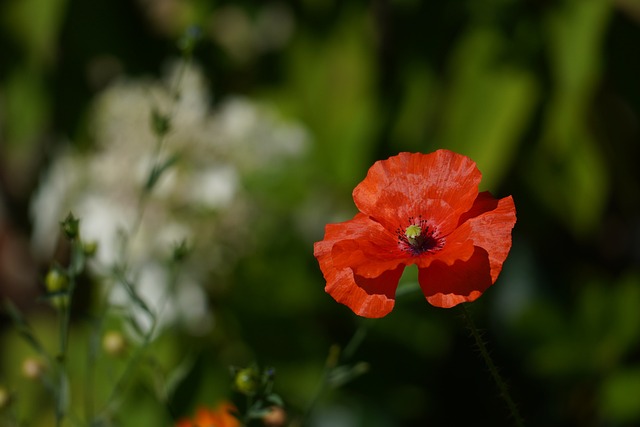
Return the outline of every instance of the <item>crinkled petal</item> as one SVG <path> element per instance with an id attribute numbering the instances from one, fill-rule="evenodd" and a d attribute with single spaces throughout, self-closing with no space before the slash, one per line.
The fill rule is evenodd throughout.
<path id="1" fill-rule="evenodd" d="M 325 290 L 337 301 L 348 306 L 358 315 L 372 318 L 383 317 L 391 311 L 395 302 L 395 294 L 400 277 L 404 269 L 404 265 L 395 264 L 393 268 L 382 272 L 375 277 L 368 278 L 355 273 L 352 267 L 345 263 L 343 256 L 349 256 L 354 263 L 361 261 L 363 254 L 350 255 L 338 249 L 334 249 L 335 246 L 348 245 L 356 239 L 362 238 L 366 233 L 376 229 L 380 225 L 359 213 L 354 219 L 338 224 L 331 224 L 327 225 L 324 239 L 314 245 L 314 254 L 318 261 L 326 282 Z"/>
<path id="2" fill-rule="evenodd" d="M 351 268 L 356 274 L 365 278 L 376 278 L 386 271 L 395 269 L 401 264 L 406 264 L 411 261 L 411 255 L 398 247 L 397 235 L 388 231 L 380 224 L 370 219 L 364 215 L 360 214 L 351 221 L 343 224 L 351 229 L 347 237 L 343 235 L 341 240 L 335 241 L 332 250 L 333 261 L 336 268 Z"/>
<path id="3" fill-rule="evenodd" d="M 476 247 L 471 257 L 465 261 L 457 261 L 450 265 L 440 262 L 434 262 L 428 267 L 419 269 L 418 279 L 422 290 L 428 302 L 436 307 L 449 308 L 461 303 L 473 301 L 479 297 L 493 282 L 490 270 L 488 254 L 483 248 Z"/>
<path id="4" fill-rule="evenodd" d="M 474 246 L 473 242 L 470 238 L 471 228 L 468 224 L 464 224 L 444 238 L 444 245 L 442 249 L 432 253 L 428 253 L 416 258 L 415 263 L 419 268 L 427 268 L 432 262 L 437 261 L 450 265 L 458 261 L 466 261 L 474 254 Z"/>
<path id="5" fill-rule="evenodd" d="M 324 276 L 327 281 L 325 290 L 338 302 L 347 306 L 357 315 L 369 318 L 378 318 L 383 317 L 392 311 L 395 303 L 395 295 L 400 278 L 405 267 L 400 265 L 397 269 L 386 272 L 374 279 L 367 279 L 356 275 L 349 269 L 338 270 L 334 269 Z"/>
<path id="6" fill-rule="evenodd" d="M 499 200 L 492 197 L 490 193 L 484 192 L 479 194 L 471 210 L 463 215 L 460 219 L 462 223 L 461 227 L 468 225 L 470 229 L 469 237 L 475 245 L 487 250 L 491 271 L 492 282 L 495 283 L 512 245 L 512 238 L 511 233 L 516 221 L 516 214 L 514 202 L 511 196 Z"/>
<path id="7" fill-rule="evenodd" d="M 452 218 L 444 218 L 442 215 L 458 217 L 470 209 L 477 195 L 481 174 L 472 160 L 465 156 L 446 150 L 439 150 L 431 154 L 411 153 L 401 153 L 386 160 L 376 162 L 370 169 L 366 177 L 353 191 L 354 200 L 359 210 L 382 224 L 389 231 L 405 223 L 408 217 L 424 214 L 428 203 L 433 204 L 434 212 L 426 212 L 430 219 L 448 230 L 441 230 L 444 234 L 453 230 L 447 224 L 452 222 Z M 446 212 L 441 206 L 447 206 Z"/>

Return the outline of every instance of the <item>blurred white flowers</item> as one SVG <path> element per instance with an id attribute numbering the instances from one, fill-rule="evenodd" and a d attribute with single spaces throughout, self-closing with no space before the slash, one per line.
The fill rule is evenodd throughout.
<path id="1" fill-rule="evenodd" d="M 307 132 L 299 124 L 284 120 L 274 110 L 246 98 L 236 97 L 225 100 L 212 110 L 204 77 L 198 67 L 180 62 L 171 67 L 166 80 L 122 80 L 109 87 L 96 99 L 89 123 L 95 149 L 85 152 L 62 151 L 53 161 L 32 201 L 34 251 L 43 260 L 51 259 L 55 250 L 59 222 L 71 210 L 81 221 L 82 240 L 98 242 L 98 250 L 93 269 L 100 277 L 108 277 L 114 266 L 125 265 L 140 296 L 153 309 L 161 326 L 179 323 L 197 332 L 212 323 L 203 287 L 215 287 L 213 278 L 223 276 L 236 260 L 250 249 L 254 235 L 247 225 L 258 220 L 252 194 L 242 183 L 278 172 L 304 156 L 308 146 Z M 186 272 L 171 281 L 168 261 L 174 247 L 184 240 L 193 251 Z M 169 119 L 170 129 L 161 145 L 150 124 L 153 111 Z M 152 167 L 171 163 L 150 193 L 142 196 Z M 115 285 L 110 296 L 112 302 L 122 306 L 131 305 L 130 299 Z M 132 314 L 141 329 L 150 326 L 142 314 Z M 177 90 L 169 89 L 178 82 Z"/>

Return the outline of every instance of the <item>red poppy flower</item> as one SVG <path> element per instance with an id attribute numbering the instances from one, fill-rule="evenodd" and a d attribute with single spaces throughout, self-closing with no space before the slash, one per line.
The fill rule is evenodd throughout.
<path id="1" fill-rule="evenodd" d="M 472 159 L 447 150 L 439 150 L 430 154 L 401 153 L 386 160 L 376 162 L 370 169 L 366 177 L 353 191 L 353 197 L 359 212 L 352 220 L 326 226 L 324 239 L 314 244 L 314 252 L 327 283 L 325 290 L 337 301 L 346 305 L 359 315 L 372 318 L 386 316 L 394 306 L 396 289 L 404 268 L 413 264 L 417 265 L 419 284 L 428 302 L 434 306 L 447 308 L 476 299 L 495 282 L 511 247 L 511 231 L 516 221 L 514 201 L 511 196 L 497 200 L 487 192 L 478 193 L 481 174 Z"/>
<path id="2" fill-rule="evenodd" d="M 233 414 L 236 410 L 235 406 L 229 402 L 224 401 L 219 404 L 213 409 L 202 407 L 197 410 L 196 415 L 193 420 L 189 419 L 182 419 L 176 422 L 176 427 L 240 427 L 240 422 Z"/>

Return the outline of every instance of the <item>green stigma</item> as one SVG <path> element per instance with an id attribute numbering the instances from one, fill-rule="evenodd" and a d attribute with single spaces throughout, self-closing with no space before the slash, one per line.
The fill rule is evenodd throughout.
<path id="1" fill-rule="evenodd" d="M 417 239 L 421 235 L 422 231 L 421 227 L 417 225 L 413 224 L 406 228 L 405 234 L 409 243 L 413 246 L 415 246 L 419 243 Z"/>

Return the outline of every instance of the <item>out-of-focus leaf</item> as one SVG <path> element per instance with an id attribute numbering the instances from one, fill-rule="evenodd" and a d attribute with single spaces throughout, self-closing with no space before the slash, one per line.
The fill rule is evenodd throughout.
<path id="1" fill-rule="evenodd" d="M 598 225 L 606 201 L 609 184 L 609 174 L 603 161 L 601 153 L 595 142 L 584 129 L 577 129 L 575 133 L 571 133 L 571 150 L 561 154 L 554 153 L 555 149 L 541 147 L 531 158 L 531 169 L 527 172 L 526 177 L 536 196 L 542 201 L 546 208 L 564 222 L 568 229 L 579 235 L 585 234 Z"/>
<path id="2" fill-rule="evenodd" d="M 4 305 L 7 312 L 13 321 L 17 331 L 28 344 L 40 355 L 46 359 L 49 359 L 49 356 L 45 349 L 33 332 L 31 327 L 24 318 L 16 306 L 10 301 L 6 301 Z"/>
<path id="3" fill-rule="evenodd" d="M 438 109 L 438 88 L 433 71 L 426 67 L 416 66 L 408 66 L 404 71 L 405 75 L 402 80 L 404 85 L 404 92 L 391 135 L 393 145 L 408 147 L 413 151 L 423 151 L 435 113 Z"/>
<path id="4" fill-rule="evenodd" d="M 598 279 L 583 285 L 574 309 L 568 313 L 560 307 L 540 302 L 531 307 L 537 307 L 536 311 L 531 310 L 521 324 L 523 332 L 530 334 L 529 339 L 537 342 L 528 362 L 537 374 L 547 377 L 560 377 L 578 374 L 590 374 L 603 373 L 620 364 L 629 353 L 635 349 L 640 341 L 640 313 L 637 309 L 640 305 L 640 283 L 637 275 L 630 275 L 618 283 L 606 284 Z"/>
<path id="5" fill-rule="evenodd" d="M 634 368 L 621 369 L 606 379 L 601 389 L 600 402 L 600 408 L 605 418 L 616 425 L 620 423 L 637 422 L 640 418 L 640 405 L 638 405 L 638 396 L 640 396 L 640 367 L 632 367 Z"/>
<path id="6" fill-rule="evenodd" d="M 554 80 L 554 86 L 557 102 L 566 103 L 569 110 L 577 110 L 584 109 L 588 104 L 593 86 L 599 76 L 601 65 L 601 51 L 606 28 L 611 11 L 611 2 L 606 0 L 565 0 L 552 10 L 547 21 L 547 27 L 549 39 L 550 65 Z M 561 117 L 555 119 L 561 122 Z"/>
<path id="7" fill-rule="evenodd" d="M 188 355 L 180 364 L 171 371 L 167 377 L 165 384 L 165 390 L 167 396 L 171 396 L 180 384 L 182 383 L 192 370 L 195 363 L 195 359 L 192 355 Z"/>
<path id="8" fill-rule="evenodd" d="M 294 43 L 289 57 L 288 72 L 291 85 L 278 95 L 281 107 L 291 110 L 308 125 L 315 139 L 317 150 L 317 156 L 328 179 L 345 188 L 352 188 L 355 182 L 362 179 L 362 173 L 370 164 L 369 152 L 372 148 L 377 122 L 376 102 L 374 95 L 375 68 L 373 40 L 370 33 L 366 31 L 366 21 L 348 15 L 333 33 L 320 40 L 301 34 Z"/>
<path id="9" fill-rule="evenodd" d="M 20 67 L 9 75 L 2 89 L 3 95 L 5 122 L 8 142 L 18 147 L 31 143 L 35 133 L 39 132 L 47 117 L 50 101 L 40 73 L 27 67 Z"/>
<path id="10" fill-rule="evenodd" d="M 156 108 L 154 107 L 151 113 L 151 128 L 154 133 L 157 137 L 161 138 L 167 135 L 171 129 L 171 119 L 166 115 L 162 113 Z"/>
<path id="11" fill-rule="evenodd" d="M 640 277 L 637 275 L 630 275 L 621 280 L 619 284 L 619 288 L 613 296 L 613 308 L 610 313 L 610 319 L 612 327 L 611 333 L 616 341 L 624 350 L 628 350 L 632 348 L 640 341 L 640 310 L 637 309 L 640 307 Z"/>
<path id="12" fill-rule="evenodd" d="M 450 89 L 446 96 L 439 141 L 446 147 L 469 156 L 475 160 L 483 173 L 483 186 L 490 189 L 500 181 L 510 164 L 527 125 L 538 97 L 537 83 L 532 73 L 520 67 L 501 61 L 500 57 L 505 43 L 501 36 L 493 29 L 481 27 L 472 30 L 461 40 L 452 58 L 451 66 L 453 75 Z"/>
<path id="13" fill-rule="evenodd" d="M 30 55 L 30 60 L 39 63 L 50 61 L 56 52 L 55 45 L 58 39 L 57 35 L 63 20 L 66 8 L 67 0 L 16 0 L 6 2 L 0 10 L 2 21 L 10 30 L 12 34 L 22 45 Z"/>
<path id="14" fill-rule="evenodd" d="M 328 385 L 333 388 L 338 388 L 352 381 L 356 378 L 366 373 L 369 369 L 369 365 L 365 362 L 359 362 L 351 366 L 349 365 L 341 365 L 331 370 L 328 376 L 327 381 Z"/>
<path id="15" fill-rule="evenodd" d="M 155 164 L 150 172 L 144 187 L 145 191 L 149 192 L 152 191 L 155 186 L 158 182 L 162 175 L 173 166 L 179 159 L 179 155 L 173 154 L 164 160 Z"/>
<path id="16" fill-rule="evenodd" d="M 267 402 L 280 407 L 284 406 L 284 401 L 278 394 L 272 393 L 265 398 Z"/>
<path id="17" fill-rule="evenodd" d="M 573 336 L 582 336 L 586 339 L 585 346 L 589 346 L 590 341 L 595 365 L 600 369 L 606 369 L 619 363 L 626 353 L 630 351 L 640 339 L 640 313 L 637 309 L 640 305 L 640 284 L 633 275 L 614 286 L 605 286 L 601 283 L 594 283 L 586 286 L 582 293 L 575 322 Z"/>
<path id="18" fill-rule="evenodd" d="M 601 50 L 610 11 L 610 2 L 603 0 L 580 1 L 568 0 L 553 10 L 548 19 L 548 39 L 553 92 L 545 113 L 542 139 L 532 158 L 532 170 L 527 171 L 526 178 L 543 203 L 577 235 L 586 234 L 598 224 L 607 195 L 609 178 L 602 155 L 588 127 L 587 114 L 601 66 Z"/>

